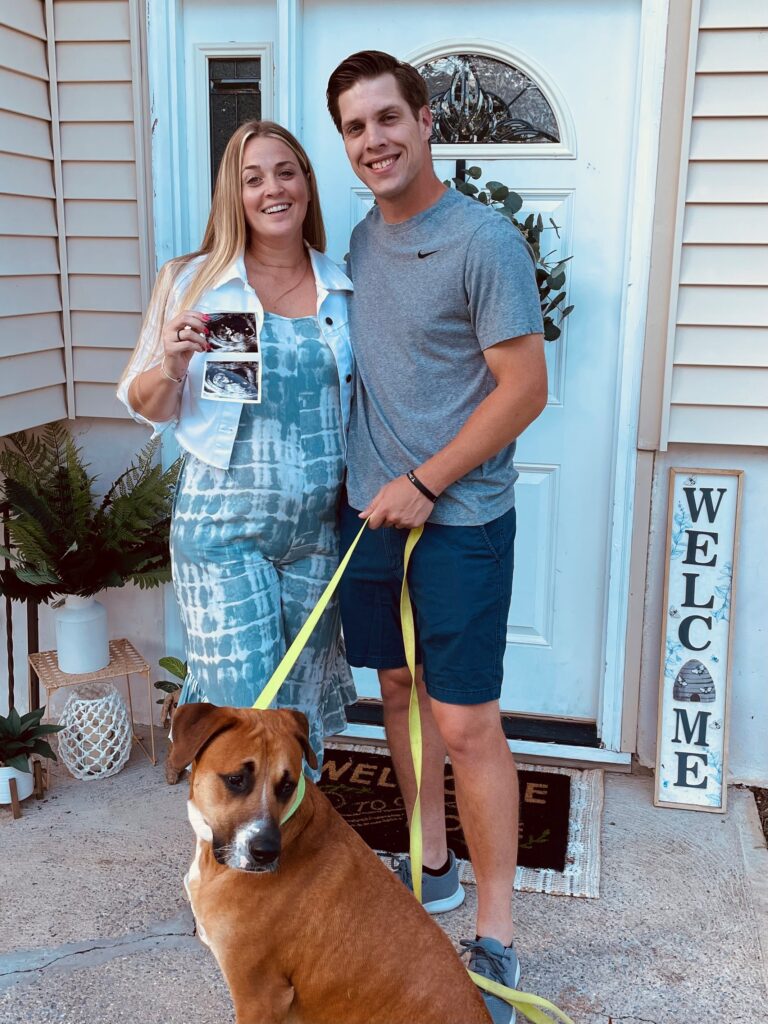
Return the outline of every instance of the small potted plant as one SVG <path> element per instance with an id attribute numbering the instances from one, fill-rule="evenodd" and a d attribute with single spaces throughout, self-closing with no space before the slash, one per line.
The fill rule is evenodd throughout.
<path id="1" fill-rule="evenodd" d="M 167 695 L 156 702 L 162 705 L 161 720 L 163 727 L 169 725 L 188 672 L 188 663 L 172 656 L 165 656 L 159 659 L 158 665 L 181 682 L 175 682 L 163 679 L 155 682 L 154 687 Z"/>
<path id="2" fill-rule="evenodd" d="M 52 423 L 38 433 L 11 433 L 0 453 L 0 499 L 9 511 L 7 526 L 10 542 L 0 553 L 9 563 L 0 573 L 0 592 L 13 600 L 56 601 L 56 637 L 60 670 L 70 673 L 95 672 L 109 663 L 106 611 L 94 596 L 103 590 L 132 582 L 143 588 L 155 587 L 171 579 L 168 543 L 172 500 L 179 467 L 177 463 L 164 472 L 156 458 L 160 439 L 149 442 L 100 499 L 78 446 L 63 423 Z"/>
<path id="3" fill-rule="evenodd" d="M 13 708 L 7 717 L 0 716 L 0 804 L 11 804 L 10 779 L 15 778 L 19 800 L 23 800 L 33 792 L 34 784 L 29 759 L 31 755 L 36 754 L 56 760 L 56 755 L 44 737 L 59 732 L 63 726 L 41 723 L 46 708 L 40 708 L 21 716 Z"/>

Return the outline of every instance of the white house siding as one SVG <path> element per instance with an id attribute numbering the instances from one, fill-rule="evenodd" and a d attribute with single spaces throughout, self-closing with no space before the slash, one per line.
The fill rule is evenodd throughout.
<path id="1" fill-rule="evenodd" d="M 149 290 L 148 199 L 144 170 L 139 0 L 16 0 L 0 13 L 0 435 L 65 417 L 125 417 L 115 398 L 115 384 L 134 345 Z"/>
<path id="2" fill-rule="evenodd" d="M 125 414 L 115 399 L 115 386 L 135 342 L 148 290 L 146 187 L 143 162 L 139 48 L 138 5 L 130 0 L 55 0 L 54 11 L 63 190 L 72 349 L 75 412 L 78 417 L 121 417 Z"/>
<path id="3" fill-rule="evenodd" d="M 768 5 L 762 0 L 701 0 L 698 29 L 692 41 L 688 102 L 690 130 L 683 133 L 688 158 L 683 160 L 669 349 L 660 447 L 676 442 L 722 445 L 768 445 Z"/>
<path id="4" fill-rule="evenodd" d="M 0 8 L 0 435 L 44 423 L 67 415 L 65 356 L 59 271 L 58 228 L 56 211 L 45 11 L 43 0 L 16 0 Z"/>

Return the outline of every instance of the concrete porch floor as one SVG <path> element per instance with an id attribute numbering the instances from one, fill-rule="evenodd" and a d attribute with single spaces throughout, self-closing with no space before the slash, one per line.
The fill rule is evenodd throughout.
<path id="1" fill-rule="evenodd" d="M 228 993 L 212 955 L 193 937 L 191 916 L 181 894 L 181 880 L 194 848 L 185 810 L 186 785 L 166 786 L 161 765 L 153 769 L 137 749 L 124 770 L 110 781 L 78 783 L 58 767 L 45 801 L 26 800 L 22 819 L 12 822 L 10 808 L 0 807 L 0 1024 L 125 1024 L 151 1020 L 171 1024 L 225 1024 L 233 1019 Z M 768 857 L 751 792 L 732 788 L 727 816 L 653 809 L 650 777 L 607 774 L 602 840 L 603 862 L 600 900 L 516 893 L 517 946 L 523 967 L 522 988 L 550 998 L 580 1024 L 768 1024 Z M 465 907 L 437 919 L 454 940 L 473 934 L 474 890 L 470 885 Z"/>

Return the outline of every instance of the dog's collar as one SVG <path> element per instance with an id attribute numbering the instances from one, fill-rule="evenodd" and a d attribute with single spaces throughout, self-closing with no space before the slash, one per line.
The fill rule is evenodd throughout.
<path id="1" fill-rule="evenodd" d="M 303 771 L 300 774 L 294 799 L 290 807 L 283 817 L 280 822 L 281 828 L 292 817 L 299 807 L 305 794 L 306 788 L 305 777 Z"/>

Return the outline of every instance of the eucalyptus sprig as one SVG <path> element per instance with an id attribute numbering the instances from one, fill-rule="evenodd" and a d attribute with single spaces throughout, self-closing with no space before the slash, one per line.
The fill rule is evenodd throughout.
<path id="1" fill-rule="evenodd" d="M 495 210 L 512 222 L 521 232 L 532 249 L 536 260 L 536 277 L 544 323 L 544 338 L 552 342 L 561 336 L 563 322 L 573 309 L 574 305 L 565 305 L 566 295 L 566 265 L 572 257 L 567 257 L 554 263 L 548 262 L 552 252 L 541 255 L 541 237 L 545 227 L 542 216 L 531 213 L 521 223 L 516 216 L 524 204 L 521 196 L 499 181 L 491 180 L 481 187 L 466 179 L 478 180 L 482 175 L 481 167 L 467 167 L 464 177 L 458 176 L 444 183 L 472 199 Z M 559 226 L 549 217 L 549 222 L 559 239 Z"/>

